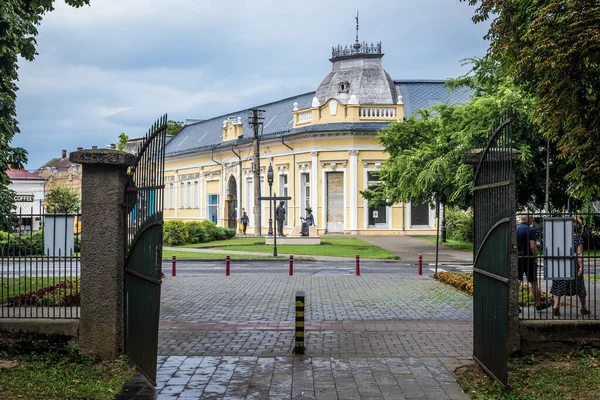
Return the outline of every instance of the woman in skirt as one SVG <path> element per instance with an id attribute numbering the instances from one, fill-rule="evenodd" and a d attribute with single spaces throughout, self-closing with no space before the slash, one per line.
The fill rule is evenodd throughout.
<path id="1" fill-rule="evenodd" d="M 575 251 L 575 269 L 576 275 L 575 279 L 569 280 L 554 280 L 551 290 L 551 294 L 554 296 L 554 315 L 560 315 L 560 300 L 561 296 L 570 296 L 577 295 L 579 298 L 581 306 L 580 310 L 582 315 L 589 315 L 590 311 L 586 307 L 586 296 L 587 294 L 583 277 L 583 246 L 584 242 L 582 237 L 575 233 L 573 238 Z M 582 225 L 582 222 L 580 218 L 576 217 L 574 219 L 574 231 L 578 232 Z"/>

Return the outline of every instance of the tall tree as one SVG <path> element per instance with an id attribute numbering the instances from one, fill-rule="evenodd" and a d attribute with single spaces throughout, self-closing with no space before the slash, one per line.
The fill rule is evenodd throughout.
<path id="1" fill-rule="evenodd" d="M 36 54 L 36 43 L 37 27 L 41 22 L 44 14 L 53 10 L 54 0 L 1 0 L 0 5 L 0 213 L 8 213 L 12 210 L 13 194 L 7 187 L 10 183 L 6 171 L 10 168 L 20 169 L 27 160 L 27 153 L 24 149 L 10 146 L 10 144 L 15 134 L 19 133 L 18 122 L 16 118 L 16 100 L 18 73 L 18 57 L 20 56 L 29 61 L 33 60 Z M 70 6 L 79 7 L 89 4 L 89 0 L 64 0 Z"/>
<path id="2" fill-rule="evenodd" d="M 491 42 L 491 55 L 500 62 L 505 70 L 514 76 L 516 82 L 523 90 L 537 98 L 534 111 L 535 121 L 544 128 L 544 134 L 557 145 L 562 158 L 574 167 L 566 176 L 570 183 L 569 191 L 573 196 L 581 198 L 600 198 L 600 153 L 597 148 L 600 141 L 600 2 L 595 0 L 462 0 L 478 7 L 473 18 L 475 23 L 492 19 L 487 37 Z"/>
<path id="3" fill-rule="evenodd" d="M 390 156 L 378 174 L 384 184 L 362 193 L 373 206 L 399 202 L 428 202 L 437 199 L 448 205 L 457 205 L 463 208 L 469 206 L 473 175 L 471 166 L 462 163 L 462 157 L 469 150 L 485 146 L 491 128 L 507 113 L 511 113 L 514 145 L 519 151 L 519 167 L 517 177 L 517 199 L 520 205 L 533 204 L 539 207 L 543 206 L 545 191 L 546 143 L 539 130 L 530 120 L 535 100 L 520 91 L 509 77 L 503 76 L 499 65 L 488 57 L 473 60 L 473 72 L 449 82 L 448 86 L 454 90 L 469 90 L 473 93 L 470 101 L 464 104 L 453 105 L 441 104 L 417 112 L 402 123 L 393 124 L 379 134 L 380 142 Z M 554 205 L 560 207 L 566 200 L 561 176 L 553 181 L 551 186 Z M 564 163 L 555 162 L 553 168 L 564 168 Z"/>

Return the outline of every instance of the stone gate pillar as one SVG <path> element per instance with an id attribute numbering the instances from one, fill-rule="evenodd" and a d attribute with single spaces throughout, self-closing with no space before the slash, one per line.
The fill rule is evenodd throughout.
<path id="1" fill-rule="evenodd" d="M 125 230 L 126 218 L 124 204 L 124 195 L 127 179 L 127 167 L 134 165 L 136 156 L 120 151 L 105 149 L 78 150 L 70 154 L 70 161 L 82 164 L 82 218 L 80 283 L 82 288 L 81 293 L 79 340 L 82 353 L 97 354 L 104 358 L 115 358 L 124 353 L 124 311 L 123 296 L 124 284 Z"/>

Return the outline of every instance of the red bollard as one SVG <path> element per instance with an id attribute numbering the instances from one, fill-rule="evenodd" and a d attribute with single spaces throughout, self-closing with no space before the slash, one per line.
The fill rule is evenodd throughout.
<path id="1" fill-rule="evenodd" d="M 174 254 L 172 257 L 172 276 L 175 277 L 176 275 L 176 257 Z"/>
<path id="2" fill-rule="evenodd" d="M 422 254 L 419 254 L 418 259 L 418 275 L 422 275 Z"/>
<path id="3" fill-rule="evenodd" d="M 230 257 L 228 254 L 226 257 L 226 276 L 230 276 Z"/>
<path id="4" fill-rule="evenodd" d="M 356 276 L 360 276 L 360 259 L 359 254 L 356 254 Z"/>
<path id="5" fill-rule="evenodd" d="M 293 255 L 290 255 L 289 258 L 289 276 L 293 276 Z"/>

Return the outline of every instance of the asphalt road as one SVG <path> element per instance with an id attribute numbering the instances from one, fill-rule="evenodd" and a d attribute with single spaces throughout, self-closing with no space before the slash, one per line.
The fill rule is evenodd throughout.
<path id="1" fill-rule="evenodd" d="M 349 258 L 348 260 L 334 261 L 318 261 L 294 260 L 294 275 L 354 275 L 356 267 L 355 259 Z M 230 269 L 231 275 L 251 275 L 258 274 L 289 275 L 289 261 L 283 258 L 282 260 L 264 261 L 259 260 L 253 261 L 231 260 Z M 409 276 L 418 274 L 418 265 L 399 261 L 360 260 L 360 275 L 371 274 L 395 274 Z M 224 260 L 206 261 L 177 260 L 176 267 L 176 276 L 221 275 L 225 275 L 225 264 Z M 438 270 L 455 271 L 465 271 L 472 270 L 472 266 L 438 264 Z M 422 268 L 423 275 L 432 275 L 435 270 L 435 264 L 424 264 Z M 163 272 L 168 276 L 172 276 L 172 262 L 163 262 Z"/>

